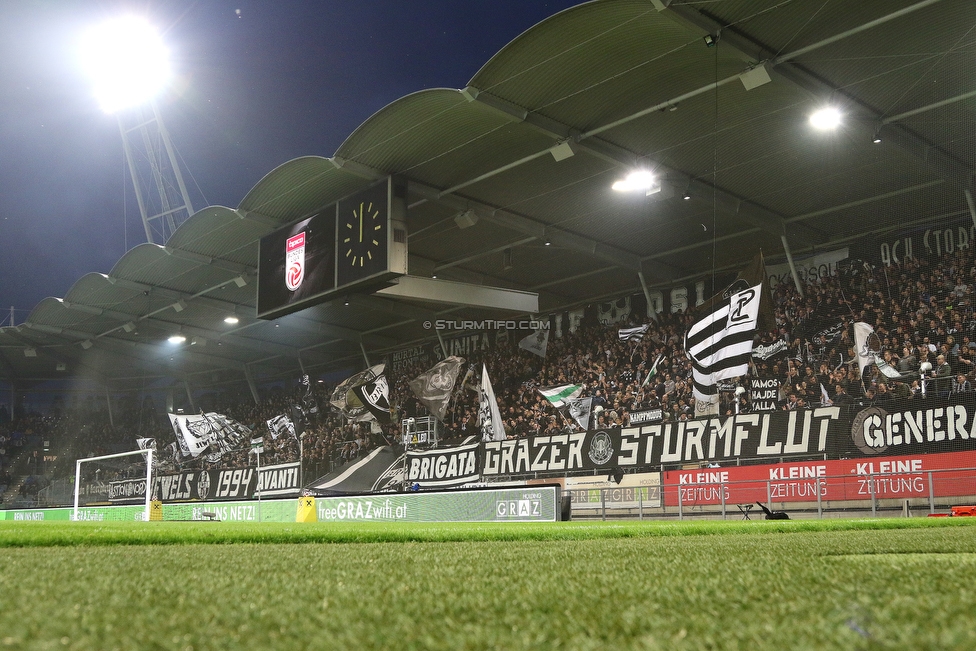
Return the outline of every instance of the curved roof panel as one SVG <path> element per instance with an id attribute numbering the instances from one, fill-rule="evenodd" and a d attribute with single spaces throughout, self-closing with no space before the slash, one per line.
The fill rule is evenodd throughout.
<path id="1" fill-rule="evenodd" d="M 472 78 L 470 85 L 484 92 L 516 102 L 523 107 L 585 130 L 666 99 L 677 81 L 693 85 L 715 80 L 715 53 L 701 46 L 700 35 L 672 20 L 643 0 L 627 0 L 608 3 L 590 3 L 566 10 L 529 30 L 500 51 Z M 739 62 L 738 72 L 746 67 Z"/>
<path id="2" fill-rule="evenodd" d="M 254 186 L 240 204 L 239 210 L 246 214 L 252 213 L 271 218 L 279 225 L 284 225 L 315 212 L 331 203 L 360 189 L 364 184 L 362 178 L 353 173 L 343 170 L 331 159 L 315 156 L 307 156 L 288 161 L 270 172 Z"/>
<path id="3" fill-rule="evenodd" d="M 450 89 L 432 89 L 418 92 L 397 100 L 375 114 L 347 139 L 337 153 L 337 157 L 350 160 L 384 172 L 405 175 L 412 179 L 441 188 L 447 188 L 514 160 L 552 146 L 554 139 L 518 124 L 511 116 L 475 102 L 469 93 Z"/>
<path id="4" fill-rule="evenodd" d="M 173 234 L 167 242 L 167 248 L 177 249 L 212 258 L 224 260 L 246 266 L 253 266 L 256 253 L 254 246 L 257 239 L 271 231 L 270 227 L 256 220 L 248 220 L 236 210 L 220 206 L 211 206 L 197 212 L 192 218 L 185 221 Z"/>
<path id="5" fill-rule="evenodd" d="M 788 244 L 796 254 L 848 245 L 925 218 L 941 223 L 968 214 L 963 189 L 973 189 L 976 98 L 969 97 L 974 46 L 966 36 L 976 22 L 976 4 L 969 0 L 872 0 L 825 4 L 818 0 L 766 3 L 744 0 L 674 1 L 660 11 L 648 0 L 602 0 L 567 9 L 523 33 L 490 59 L 463 90 L 426 89 L 398 99 L 371 116 L 344 141 L 334 157 L 302 156 L 272 170 L 248 192 L 237 209 L 209 206 L 187 219 L 164 247 L 145 244 L 126 252 L 109 275 L 87 274 L 61 300 L 48 298 L 36 307 L 23 327 L 0 328 L 0 377 L 40 377 L 52 374 L 54 360 L 111 378 L 191 377 L 202 384 L 242 377 L 244 365 L 262 377 L 293 377 L 298 370 L 351 367 L 430 337 L 420 324 L 434 318 L 496 318 L 498 311 L 363 295 L 316 306 L 271 322 L 255 319 L 258 242 L 263 235 L 313 213 L 391 173 L 405 182 L 411 274 L 540 292 L 540 313 L 554 313 L 639 289 L 637 273 L 662 292 L 746 261 L 761 248 L 771 260 Z M 660 193 L 622 195 L 609 186 L 635 167 L 654 169 L 662 183 Z M 805 124 L 808 112 L 830 98 L 840 102 L 846 117 L 841 130 L 816 134 Z M 747 90 L 739 75 L 761 62 L 772 80 Z M 198 342 L 177 352 L 158 343 L 178 330 Z M 717 45 L 706 47 L 705 34 L 719 36 Z M 883 143 L 871 143 L 879 126 Z M 21 352 L 36 346 L 36 357 Z"/>

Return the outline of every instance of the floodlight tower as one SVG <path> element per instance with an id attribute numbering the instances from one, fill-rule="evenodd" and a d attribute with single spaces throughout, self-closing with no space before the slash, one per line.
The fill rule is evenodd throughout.
<path id="1" fill-rule="evenodd" d="M 108 21 L 90 31 L 83 42 L 82 55 L 84 66 L 94 82 L 96 96 L 104 111 L 117 117 L 122 137 L 124 153 L 148 242 L 164 244 L 180 225 L 194 212 L 171 140 L 153 98 L 169 82 L 170 72 L 168 53 L 159 35 L 146 20 L 133 16 L 125 16 Z"/>

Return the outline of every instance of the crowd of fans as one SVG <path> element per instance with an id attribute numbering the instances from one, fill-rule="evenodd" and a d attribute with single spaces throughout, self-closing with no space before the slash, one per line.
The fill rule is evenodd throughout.
<path id="1" fill-rule="evenodd" d="M 846 261 L 835 274 L 805 282 L 802 295 L 793 283 L 780 283 L 772 293 L 773 324 L 759 334 L 757 346 L 779 352 L 754 358 L 749 376 L 720 383 L 720 413 L 727 415 L 752 410 L 749 387 L 753 378 L 775 378 L 778 391 L 776 408 L 786 410 L 829 404 L 864 405 L 970 392 L 976 383 L 976 320 L 972 302 L 976 273 L 971 249 L 962 249 L 935 265 L 923 259 L 907 259 L 901 265 L 875 268 L 858 261 Z M 623 322 L 611 324 L 586 324 L 550 342 L 545 360 L 518 349 L 516 340 L 505 342 L 468 360 L 477 375 L 486 362 L 509 437 L 554 433 L 575 426 L 545 400 L 537 388 L 572 384 L 584 386 L 582 396 L 594 397 L 594 427 L 627 426 L 631 412 L 661 409 L 663 420 L 686 420 L 695 416 L 691 364 L 683 349 L 684 334 L 697 318 L 693 312 L 658 315 L 657 320 L 635 315 Z M 477 420 L 477 393 L 460 389 L 447 414 L 446 428 L 458 436 L 474 432 Z M 862 373 L 856 358 L 853 323 L 867 323 L 878 337 L 872 347 L 888 365 L 871 364 Z M 410 416 L 424 411 L 405 383 L 424 369 L 412 368 L 394 383 L 392 401 Z M 650 327 L 639 342 L 621 341 L 618 330 L 645 324 Z M 651 367 L 659 357 L 661 361 L 650 379 Z M 479 379 L 473 378 L 463 386 L 476 387 Z"/>
<path id="2" fill-rule="evenodd" d="M 753 378 L 775 379 L 778 393 L 775 408 L 790 410 L 825 404 L 860 405 L 920 399 L 924 396 L 971 392 L 976 384 L 976 319 L 972 306 L 976 272 L 971 249 L 962 249 L 936 263 L 911 258 L 896 266 L 874 267 L 847 260 L 835 274 L 806 282 L 801 295 L 793 283 L 779 283 L 772 292 L 773 321 L 759 334 L 758 345 L 770 354 L 754 356 L 749 376 L 722 383 L 720 411 L 725 415 L 751 410 L 749 384 Z M 622 322 L 600 323 L 592 314 L 550 338 L 545 359 L 518 347 L 518 337 L 494 337 L 493 344 L 466 356 L 443 425 L 443 438 L 451 440 L 478 434 L 479 383 L 482 364 L 487 364 L 508 437 L 513 438 L 578 429 L 570 417 L 552 407 L 538 388 L 572 384 L 583 386 L 581 397 L 593 397 L 593 427 L 627 426 L 634 411 L 660 410 L 663 420 L 685 420 L 695 417 L 690 362 L 683 349 L 684 334 L 695 319 L 694 311 L 658 314 L 654 319 L 635 312 Z M 324 473 L 379 446 L 400 442 L 402 418 L 427 415 L 427 410 L 408 387 L 408 382 L 433 365 L 429 359 L 388 369 L 392 423 L 381 428 L 369 423 L 347 423 L 328 403 L 335 385 L 319 382 L 276 391 L 258 405 L 247 396 L 214 404 L 213 409 L 239 422 L 264 439 L 263 465 L 302 460 Z M 48 417 L 31 416 L 0 423 L 0 484 L 8 483 L 11 454 L 29 438 L 40 434 L 69 459 L 132 448 L 136 437 L 155 438 L 160 451 L 175 439 L 166 414 L 146 416 L 144 407 L 116 414 L 114 426 L 103 413 L 80 412 Z M 878 337 L 874 347 L 887 364 L 871 364 L 862 376 L 854 349 L 853 323 L 868 323 Z M 248 444 L 238 450 L 191 460 L 173 459 L 175 467 L 232 467 L 255 463 Z M 273 435 L 266 421 L 283 414 L 295 420 L 298 432 Z M 647 324 L 647 331 L 639 341 L 621 340 L 618 329 Z"/>

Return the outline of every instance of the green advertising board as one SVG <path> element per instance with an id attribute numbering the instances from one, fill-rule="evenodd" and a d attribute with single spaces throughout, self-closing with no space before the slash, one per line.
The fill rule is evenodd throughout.
<path id="1" fill-rule="evenodd" d="M 533 486 L 493 490 L 454 491 L 435 493 L 403 493 L 348 497 L 320 498 L 316 500 L 316 513 L 318 521 L 441 522 L 530 522 L 549 522 L 558 520 L 558 488 L 550 486 Z"/>
<path id="2" fill-rule="evenodd" d="M 533 486 L 488 490 L 400 493 L 390 493 L 356 496 L 316 498 L 315 506 L 317 519 L 321 522 L 549 522 L 558 520 L 558 486 Z M 295 522 L 298 502 L 294 499 L 230 502 L 202 502 L 162 505 L 162 520 L 170 521 L 215 519 L 224 522 Z M 144 519 L 144 506 L 103 506 L 79 508 L 78 521 L 138 521 Z M 70 508 L 0 511 L 0 520 L 21 521 L 70 521 L 74 510 Z"/>

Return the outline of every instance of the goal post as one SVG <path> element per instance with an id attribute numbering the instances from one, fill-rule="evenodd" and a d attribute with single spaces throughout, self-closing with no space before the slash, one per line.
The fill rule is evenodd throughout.
<path id="1" fill-rule="evenodd" d="M 72 520 L 78 521 L 83 483 L 82 478 L 87 464 L 92 464 L 96 468 L 94 472 L 96 482 L 105 483 L 98 475 L 104 469 L 110 472 L 117 472 L 126 466 L 124 458 L 137 456 L 144 457 L 145 471 L 144 477 L 145 487 L 144 512 L 137 518 L 147 522 L 151 519 L 152 481 L 154 449 L 140 449 L 133 451 L 80 459 L 76 460 L 76 466 Z M 103 479 L 110 483 L 113 477 L 108 476 Z M 110 494 L 106 493 L 106 501 Z"/>

